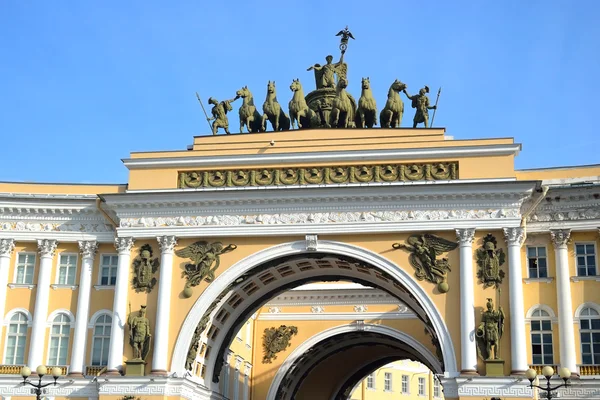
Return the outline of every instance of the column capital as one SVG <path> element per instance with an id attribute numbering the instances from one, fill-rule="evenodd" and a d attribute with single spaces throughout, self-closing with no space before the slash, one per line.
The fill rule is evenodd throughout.
<path id="1" fill-rule="evenodd" d="M 115 248 L 117 249 L 118 253 L 130 253 L 134 243 L 134 239 L 131 237 L 118 237 L 120 238 L 115 238 Z"/>
<path id="2" fill-rule="evenodd" d="M 225 357 L 225 361 L 228 365 L 231 361 L 231 359 L 234 353 L 232 351 L 228 350 L 226 353 Z"/>
<path id="3" fill-rule="evenodd" d="M 551 239 L 553 244 L 555 248 L 559 248 L 563 246 L 566 246 L 570 238 L 570 233 L 571 233 L 570 229 L 552 229 L 554 230 L 550 230 Z"/>
<path id="4" fill-rule="evenodd" d="M 516 245 L 521 246 L 523 242 L 525 234 L 525 230 L 520 227 L 512 227 L 510 228 L 503 228 L 504 234 L 505 239 L 508 245 Z"/>
<path id="5" fill-rule="evenodd" d="M 241 368 L 243 361 L 244 361 L 242 357 L 238 356 L 236 356 L 235 361 L 235 369 L 239 371 Z"/>
<path id="6" fill-rule="evenodd" d="M 37 239 L 38 249 L 41 257 L 53 257 L 55 253 L 58 244 L 57 240 L 49 239 L 39 239 L 38 241 Z"/>
<path id="7" fill-rule="evenodd" d="M 252 364 L 246 361 L 244 364 L 244 375 L 249 376 L 252 368 Z"/>
<path id="8" fill-rule="evenodd" d="M 94 258 L 98 248 L 98 243 L 95 241 L 79 241 L 78 240 L 79 250 L 83 258 L 89 258 L 93 259 Z"/>
<path id="9" fill-rule="evenodd" d="M 14 250 L 15 244 L 15 240 L 13 239 L 0 239 L 0 256 L 6 256 L 10 257 Z"/>
<path id="10" fill-rule="evenodd" d="M 474 240 L 475 228 L 466 228 L 462 229 L 456 229 L 456 235 L 460 245 L 462 246 L 467 245 L 471 245 L 473 241 Z"/>
<path id="11" fill-rule="evenodd" d="M 162 253 L 171 253 L 174 251 L 174 247 L 177 245 L 177 241 L 175 236 L 160 236 L 156 238 L 158 239 L 157 240 Z"/>

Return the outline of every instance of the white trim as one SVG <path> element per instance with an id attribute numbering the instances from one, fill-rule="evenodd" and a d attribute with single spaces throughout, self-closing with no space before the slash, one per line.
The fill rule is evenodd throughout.
<path id="1" fill-rule="evenodd" d="M 24 285 L 31 285 L 35 286 L 34 281 L 35 283 L 35 275 L 39 268 L 39 261 L 40 257 L 38 257 L 38 253 L 35 251 L 20 251 L 15 253 L 15 260 L 12 277 L 14 282 L 10 282 L 8 286 L 12 288 L 16 287 L 25 287 Z M 33 255 L 34 257 L 32 280 L 33 279 L 31 283 L 16 283 L 17 276 L 17 272 L 19 261 L 19 257 L 21 254 L 28 255 Z M 15 286 L 17 285 L 22 285 L 24 286 Z M 10 285 L 16 285 L 12 287 Z M 15 237 L 11 235 L 11 237 Z M 14 239 L 17 240 L 17 238 Z"/>
<path id="2" fill-rule="evenodd" d="M 114 290 L 115 286 L 107 285 L 93 285 L 94 289 L 98 291 L 99 290 Z"/>
<path id="3" fill-rule="evenodd" d="M 596 241 L 577 241 L 573 240 L 573 248 L 575 275 L 571 280 L 574 282 L 578 282 L 572 279 L 577 279 L 582 280 L 582 278 L 593 279 L 591 278 L 596 278 L 596 280 L 600 281 L 600 274 L 598 270 L 598 247 Z M 576 248 L 577 245 L 594 245 L 594 260 L 595 262 L 594 267 L 595 271 L 595 275 L 589 275 L 579 276 L 578 273 L 577 257 Z M 596 231 L 598 228 L 598 223 L 596 226 Z M 586 262 L 587 265 L 587 259 Z"/>
<path id="4" fill-rule="evenodd" d="M 571 276 L 570 279 L 571 282 L 590 281 L 593 281 L 600 282 L 600 275 L 595 275 L 591 276 Z"/>
<path id="5" fill-rule="evenodd" d="M 275 306 L 330 305 L 354 305 L 358 303 L 365 304 L 394 304 L 398 303 L 398 299 L 381 290 L 373 288 L 367 288 L 363 289 L 337 289 L 324 291 L 322 290 L 316 290 L 296 291 L 293 289 L 277 296 L 267 302 L 267 306 Z M 315 287 L 320 284 L 314 284 Z"/>
<path id="6" fill-rule="evenodd" d="M 52 311 L 49 315 L 47 321 L 47 327 L 51 327 L 55 318 L 60 314 L 62 314 L 66 315 L 69 319 L 70 328 L 73 329 L 75 326 L 75 317 L 70 310 L 64 309 L 59 309 Z"/>
<path id="7" fill-rule="evenodd" d="M 530 324 L 532 320 L 541 320 L 548 319 L 554 324 L 558 323 L 558 319 L 555 313 L 552 308 L 546 305 L 542 304 L 537 304 L 530 307 L 526 313 L 525 322 Z M 533 312 L 539 309 L 548 313 L 549 316 L 547 318 L 539 317 L 532 317 Z"/>
<path id="8" fill-rule="evenodd" d="M 112 311 L 107 309 L 102 309 L 97 311 L 90 317 L 90 319 L 88 325 L 88 329 L 93 329 L 96 323 L 97 319 L 104 315 L 107 315 L 111 317 L 112 320 Z"/>
<path id="9" fill-rule="evenodd" d="M 113 256 L 117 257 L 117 261 L 119 256 L 117 252 L 113 253 L 111 252 L 107 252 L 109 253 L 100 253 L 98 259 L 98 266 L 97 285 L 94 285 L 94 288 L 97 290 L 107 289 L 110 288 L 114 289 L 116 285 L 103 285 L 101 284 L 102 276 L 102 268 L 103 266 L 102 261 L 104 256 Z M 118 265 L 115 265 L 115 272 L 117 269 Z"/>
<path id="10" fill-rule="evenodd" d="M 373 320 L 392 320 L 415 319 L 417 318 L 415 314 L 411 312 L 406 313 L 398 312 L 366 312 L 362 313 L 352 312 L 348 312 L 328 313 L 325 312 L 321 313 L 276 313 L 272 314 L 268 313 L 261 313 L 257 320 L 272 321 L 285 320 L 290 321 L 296 320 L 301 321 L 325 321 L 329 320 L 334 321 Z"/>
<path id="11" fill-rule="evenodd" d="M 78 287 L 78 285 L 74 285 L 56 284 L 51 284 L 50 287 L 55 290 L 64 289 L 76 290 Z"/>
<path id="12" fill-rule="evenodd" d="M 207 309 L 220 294 L 225 289 L 239 277 L 259 264 L 285 256 L 301 254 L 306 252 L 305 240 L 285 243 L 262 250 L 239 261 L 223 272 L 206 288 L 194 304 L 184 321 L 177 338 L 172 358 L 171 370 L 181 376 L 185 375 L 185 361 L 194 330 Z M 380 268 L 405 286 L 407 292 L 413 295 L 424 309 L 438 335 L 446 367 L 446 373 L 450 376 L 458 375 L 457 363 L 453 341 L 445 322 L 435 304 L 424 289 L 417 283 L 409 272 L 404 270 L 390 260 L 378 254 L 363 248 L 345 243 L 324 240 L 319 242 L 319 251 L 330 254 L 350 256 Z M 214 388 L 211 377 L 212 368 L 207 367 L 207 378 L 204 382 Z"/>
<path id="13" fill-rule="evenodd" d="M 277 400 L 276 395 L 284 377 L 297 360 L 301 357 L 311 348 L 324 340 L 343 333 L 361 331 L 379 333 L 400 341 L 414 348 L 418 353 L 422 354 L 429 363 L 440 371 L 442 370 L 439 360 L 422 344 L 411 336 L 393 328 L 381 325 L 369 324 L 360 325 L 356 324 L 348 324 L 327 329 L 311 337 L 295 348 L 278 369 L 271 383 L 266 400 Z"/>
<path id="14" fill-rule="evenodd" d="M 36 285 L 34 284 L 22 284 L 12 283 L 8 283 L 7 287 L 8 286 L 11 289 L 25 288 L 30 290 L 36 287 Z"/>
<path id="15" fill-rule="evenodd" d="M 545 278 L 524 278 L 523 281 L 525 284 L 538 283 L 551 283 L 554 281 L 554 277 L 549 277 Z"/>
<path id="16" fill-rule="evenodd" d="M 20 307 L 18 308 L 14 308 L 7 312 L 4 319 L 3 324 L 3 326 L 8 326 L 12 317 L 15 313 L 20 312 L 26 314 L 27 320 L 27 326 L 31 328 L 32 322 L 32 316 L 29 310 Z"/>
<path id="17" fill-rule="evenodd" d="M 301 291 L 341 290 L 378 290 L 374 288 L 362 285 L 362 284 L 351 282 L 344 282 L 332 283 L 327 282 L 323 283 L 314 283 L 302 285 L 291 289 L 290 292 Z"/>
<path id="18" fill-rule="evenodd" d="M 577 323 L 579 322 L 581 312 L 586 308 L 591 308 L 595 310 L 600 314 L 600 305 L 597 304 L 592 302 L 585 302 L 580 305 L 576 309 L 574 314 L 574 318 Z"/>
<path id="19" fill-rule="evenodd" d="M 79 254 L 76 252 L 62 252 L 57 254 L 56 265 L 56 269 L 54 283 L 51 287 L 54 285 L 59 287 L 68 286 L 75 286 L 77 281 L 78 281 L 77 277 L 77 273 L 80 269 L 79 264 Z M 60 262 L 62 256 L 75 256 L 75 283 L 71 285 L 66 283 L 61 284 L 59 281 L 60 271 Z M 68 274 L 67 277 L 68 279 Z"/>
<path id="20" fill-rule="evenodd" d="M 475 157 L 486 156 L 517 155 L 521 149 L 521 144 L 511 144 L 481 145 L 472 146 L 440 147 L 385 150 L 332 151 L 326 152 L 307 152 L 271 154 L 258 154 L 227 156 L 170 157 L 158 158 L 133 158 L 121 159 L 128 169 L 159 168 L 171 168 L 180 167 L 185 168 L 242 165 L 269 165 L 294 163 L 329 162 L 341 162 L 361 160 L 360 162 L 396 160 L 411 160 L 418 159 Z"/>

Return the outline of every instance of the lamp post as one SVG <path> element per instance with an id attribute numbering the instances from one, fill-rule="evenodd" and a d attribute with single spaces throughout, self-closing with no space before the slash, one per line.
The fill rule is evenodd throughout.
<path id="1" fill-rule="evenodd" d="M 561 379 L 563 379 L 564 383 L 554 387 L 551 387 L 550 381 L 554 373 L 554 369 L 549 366 L 545 366 L 542 370 L 542 374 L 547 380 L 546 388 L 532 383 L 537 378 L 537 372 L 533 369 L 528 369 L 526 372 L 526 376 L 530 383 L 530 388 L 537 388 L 545 392 L 545 399 L 552 399 L 558 397 L 554 391 L 562 387 L 566 387 L 570 386 L 569 380 L 571 373 L 569 369 L 564 367 L 559 369 L 559 375 Z"/>
<path id="2" fill-rule="evenodd" d="M 26 367 L 22 367 L 20 372 L 23 379 L 22 385 L 29 385 L 33 387 L 32 392 L 36 395 L 36 399 L 40 400 L 41 394 L 45 393 L 44 388 L 50 385 L 57 385 L 57 380 L 61 374 L 61 369 L 57 367 L 52 368 L 51 373 L 54 380 L 53 382 L 42 384 L 42 379 L 45 374 L 47 376 L 48 370 L 45 366 L 41 365 L 36 368 L 39 379 L 38 383 L 33 383 L 28 379 L 31 374 L 30 368 Z"/>

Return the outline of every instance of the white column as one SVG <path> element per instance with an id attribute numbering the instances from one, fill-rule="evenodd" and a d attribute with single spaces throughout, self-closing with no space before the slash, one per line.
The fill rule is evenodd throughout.
<path id="1" fill-rule="evenodd" d="M 115 246 L 118 252 L 118 261 L 117 274 L 114 292 L 114 297 L 110 344 L 108 360 L 107 373 L 117 375 L 122 368 L 124 345 L 124 333 L 127 320 L 127 297 L 129 280 L 130 258 L 134 240 L 132 237 L 115 238 Z"/>
<path id="2" fill-rule="evenodd" d="M 91 288 L 93 262 L 98 246 L 97 242 L 93 241 L 79 241 L 79 249 L 82 256 L 81 270 L 79 284 L 77 311 L 72 346 L 69 376 L 83 376 L 85 359 L 87 333 Z"/>
<path id="3" fill-rule="evenodd" d="M 173 263 L 173 253 L 176 242 L 175 236 L 163 236 L 157 238 L 161 251 L 160 274 L 158 284 L 158 296 L 153 355 L 151 373 L 158 375 L 167 375 L 167 370 L 168 346 L 169 334 L 170 307 Z"/>
<path id="4" fill-rule="evenodd" d="M 7 290 L 8 281 L 11 258 L 15 245 L 14 239 L 0 239 L 0 319 L 4 319 L 5 313 L 6 294 Z"/>
<path id="5" fill-rule="evenodd" d="M 229 391 L 231 383 L 230 381 L 230 377 L 231 365 L 230 365 L 233 354 L 232 352 L 228 350 L 225 357 L 225 362 L 223 366 L 222 393 L 223 396 L 227 398 L 229 397 Z"/>
<path id="6" fill-rule="evenodd" d="M 245 361 L 244 366 L 244 372 L 243 393 L 243 400 L 249 400 L 250 396 L 249 397 L 250 381 L 250 377 L 252 366 L 253 365 Z"/>
<path id="7" fill-rule="evenodd" d="M 461 329 L 461 374 L 477 375 L 477 356 L 475 338 L 475 321 L 474 298 L 474 282 L 473 259 L 472 243 L 474 238 L 475 228 L 468 228 L 466 229 L 457 229 L 456 234 L 459 242 L 460 262 L 460 307 Z"/>
<path id="8" fill-rule="evenodd" d="M 37 241 L 40 259 L 36 295 L 31 334 L 28 362 L 28 366 L 33 371 L 40 365 L 45 364 L 44 357 L 46 353 L 45 342 L 45 336 L 47 324 L 49 293 L 51 281 L 51 275 L 53 259 L 58 242 L 55 240 L 44 239 Z"/>
<path id="9" fill-rule="evenodd" d="M 562 367 L 566 367 L 573 373 L 577 373 L 576 360 L 576 356 L 574 340 L 574 327 L 569 268 L 569 264 L 567 244 L 570 237 L 570 230 L 551 230 L 550 232 L 555 251 L 556 276 L 557 288 L 559 333 L 560 343 L 560 363 Z"/>
<path id="10" fill-rule="evenodd" d="M 524 237 L 524 229 L 517 227 L 515 228 L 504 228 L 504 234 L 508 249 L 508 270 L 509 286 L 510 320 L 511 342 L 511 374 L 524 374 L 528 367 L 527 358 L 523 288 L 523 282 L 521 258 L 521 247 Z"/>

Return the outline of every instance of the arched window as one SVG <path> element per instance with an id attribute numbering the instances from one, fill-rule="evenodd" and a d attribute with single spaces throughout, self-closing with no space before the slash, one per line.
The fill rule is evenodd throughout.
<path id="1" fill-rule="evenodd" d="M 11 365 L 20 365 L 24 364 L 25 347 L 27 334 L 28 323 L 28 319 L 26 314 L 22 312 L 17 312 L 11 317 L 7 333 L 7 343 L 4 364 Z"/>
<path id="2" fill-rule="evenodd" d="M 587 365 L 595 365 L 600 364 L 600 316 L 597 310 L 590 307 L 586 307 L 580 312 L 579 316 L 582 358 L 582 364 Z"/>
<path id="3" fill-rule="evenodd" d="M 94 328 L 92 344 L 92 358 L 91 365 L 96 366 L 106 366 L 108 363 L 108 357 L 110 342 L 111 328 L 112 320 L 111 316 L 105 314 L 98 317 L 94 325 Z"/>
<path id="4" fill-rule="evenodd" d="M 50 338 L 50 343 L 48 364 L 52 366 L 63 366 L 67 365 L 67 356 L 69 345 L 71 323 L 70 318 L 66 315 L 61 313 L 56 316 L 52 322 Z"/>
<path id="5" fill-rule="evenodd" d="M 551 317 L 548 312 L 542 309 L 536 309 L 531 315 L 531 331 L 532 353 L 532 360 L 534 365 L 554 365 L 553 354 L 553 341 Z"/>

